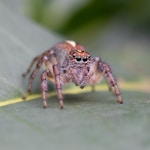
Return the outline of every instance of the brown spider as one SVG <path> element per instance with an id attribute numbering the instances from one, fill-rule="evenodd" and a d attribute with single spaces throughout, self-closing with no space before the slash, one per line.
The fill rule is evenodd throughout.
<path id="1" fill-rule="evenodd" d="M 83 46 L 73 41 L 66 41 L 58 43 L 48 50 L 40 55 L 39 55 L 33 59 L 29 67 L 25 73 L 23 75 L 24 78 L 30 71 L 35 62 L 37 62 L 36 66 L 31 75 L 30 76 L 27 93 L 26 94 L 23 98 L 25 100 L 30 93 L 32 88 L 32 83 L 38 72 L 38 71 L 44 63 L 45 67 L 45 69 L 41 76 L 41 89 L 43 101 L 43 107 L 46 108 L 47 106 L 46 98 L 47 86 L 47 81 L 49 80 L 55 84 L 57 92 L 60 108 L 63 108 L 63 103 L 62 86 L 67 83 L 72 82 L 77 86 L 80 86 L 80 88 L 84 88 L 87 84 L 93 85 L 100 81 L 100 80 L 103 75 L 107 82 L 110 91 L 111 91 L 116 95 L 117 101 L 118 103 L 122 104 L 123 102 L 117 83 L 114 78 L 111 71 L 110 67 L 105 63 L 98 57 L 91 57 L 88 52 L 87 52 Z"/>

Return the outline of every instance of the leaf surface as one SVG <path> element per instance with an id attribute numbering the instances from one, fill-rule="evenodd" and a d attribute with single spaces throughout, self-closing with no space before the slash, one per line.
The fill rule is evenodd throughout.
<path id="1" fill-rule="evenodd" d="M 150 136 L 149 131 L 150 117 L 150 95 L 149 93 L 133 91 L 126 91 L 122 90 L 122 95 L 124 99 L 124 104 L 122 105 L 117 104 L 114 97 L 110 93 L 102 91 L 97 91 L 93 93 L 65 94 L 65 110 L 59 110 L 58 104 L 56 96 L 50 97 L 48 101 L 48 107 L 46 110 L 42 109 L 42 105 L 41 98 L 38 98 L 33 101 L 26 101 L 11 105 L 0 107 L 0 134 L 0 141 L 1 149 L 10 150 L 24 150 L 28 149 L 37 150 L 46 149 L 77 150 L 95 150 L 99 149 L 114 150 L 119 150 L 134 149 L 139 150 L 150 149 Z M 0 2 L 0 83 L 0 99 L 1 101 L 21 96 L 27 85 L 27 79 L 23 79 L 21 75 L 28 66 L 33 57 L 34 57 L 48 48 L 55 43 L 61 40 L 62 38 L 45 30 L 31 21 L 9 9 L 5 4 Z M 37 77 L 34 83 L 33 92 L 37 91 L 39 88 L 39 78 Z"/>

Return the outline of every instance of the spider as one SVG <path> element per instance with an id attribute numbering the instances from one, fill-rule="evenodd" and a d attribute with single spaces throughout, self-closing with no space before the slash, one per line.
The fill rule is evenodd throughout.
<path id="1" fill-rule="evenodd" d="M 62 87 L 65 84 L 72 82 L 77 86 L 80 86 L 81 89 L 85 87 L 87 85 L 93 85 L 99 82 L 102 77 L 104 77 L 108 85 L 110 92 L 111 90 L 116 97 L 118 103 L 122 104 L 123 102 L 117 83 L 112 74 L 111 69 L 108 64 L 104 62 L 98 57 L 94 57 L 90 56 L 90 55 L 82 45 L 73 41 L 66 41 L 68 40 L 58 43 L 48 50 L 37 56 L 33 59 L 29 67 L 25 73 L 24 72 L 23 77 L 27 77 L 25 76 L 30 73 L 31 69 L 36 62 L 37 62 L 36 66 L 30 76 L 28 85 L 28 89 L 25 96 L 23 96 L 23 99 L 26 99 L 27 97 L 31 92 L 32 87 L 32 83 L 42 65 L 44 64 L 45 65 L 45 69 L 41 75 L 41 91 L 43 102 L 43 107 L 46 108 L 47 106 L 46 96 L 47 88 L 47 84 L 48 80 L 55 84 L 58 98 L 61 110 L 64 106 L 63 102 Z"/>

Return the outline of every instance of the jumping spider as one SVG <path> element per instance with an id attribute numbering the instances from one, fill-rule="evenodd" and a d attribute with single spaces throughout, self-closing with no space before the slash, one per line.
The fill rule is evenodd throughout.
<path id="1" fill-rule="evenodd" d="M 43 107 L 46 108 L 47 106 L 46 98 L 47 86 L 47 82 L 48 80 L 54 83 L 56 87 L 57 94 L 61 110 L 64 106 L 63 103 L 62 86 L 67 83 L 72 82 L 77 86 L 80 86 L 80 88 L 84 88 L 87 84 L 93 85 L 100 81 L 100 80 L 103 76 L 106 80 L 110 91 L 112 91 L 116 96 L 117 102 L 121 104 L 123 103 L 123 102 L 117 83 L 114 78 L 111 71 L 111 68 L 98 57 L 92 57 L 85 49 L 82 45 L 73 41 L 66 41 L 58 43 L 51 48 L 40 55 L 36 56 L 32 61 L 29 67 L 25 73 L 23 75 L 24 78 L 31 70 L 31 69 L 36 61 L 37 62 L 36 66 L 31 75 L 30 75 L 27 93 L 26 94 L 23 98 L 25 100 L 30 93 L 32 88 L 32 83 L 42 65 L 44 64 L 45 65 L 45 69 L 43 73 L 41 75 L 41 89 L 43 101 Z"/>

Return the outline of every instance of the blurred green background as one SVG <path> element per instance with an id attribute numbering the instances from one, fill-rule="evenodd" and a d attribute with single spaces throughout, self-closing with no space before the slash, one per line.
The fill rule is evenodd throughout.
<path id="1" fill-rule="evenodd" d="M 121 0 L 85 0 L 81 1 L 81 0 L 44 0 L 29 0 L 26 11 L 29 17 L 48 28 L 57 32 L 74 37 L 74 34 L 77 34 L 77 38 L 79 38 L 81 34 L 85 35 L 87 29 L 94 33 L 98 33 L 96 32 L 102 30 L 109 24 L 113 22 L 121 26 L 126 26 L 137 32 L 142 32 L 149 33 L 150 29 L 150 11 L 149 7 L 150 3 L 148 0 L 125 0 L 127 1 Z M 88 36 L 84 36 L 84 38 L 86 37 Z"/>
<path id="2" fill-rule="evenodd" d="M 60 150 L 135 150 L 150 150 L 150 135 L 149 131 L 150 119 L 150 71 L 149 67 L 150 63 L 150 0 L 97 0 L 0 0 L 0 95 L 0 148 L 4 150 L 42 150 Z M 25 91 L 27 86 L 28 78 L 23 79 L 21 75 L 27 68 L 33 57 L 41 53 L 49 48 L 57 42 L 64 39 L 69 39 L 77 41 L 84 45 L 93 56 L 99 56 L 110 65 L 115 76 L 119 81 L 124 104 L 122 105 L 117 104 L 114 97 L 104 89 L 102 91 L 74 94 L 64 94 L 64 102 L 65 106 L 64 110 L 60 110 L 58 104 L 56 95 L 48 98 L 48 108 L 44 110 L 42 107 L 42 101 L 40 96 L 32 101 L 21 101 L 21 97 Z M 42 68 L 33 84 L 32 96 L 36 93 L 40 93 L 40 82 L 39 78 Z M 16 98 L 19 98 L 20 103 L 9 104 Z M 49 92 L 56 89 L 49 83 Z M 74 85 L 71 90 L 75 90 Z M 103 88 L 104 81 L 101 85 Z"/>

